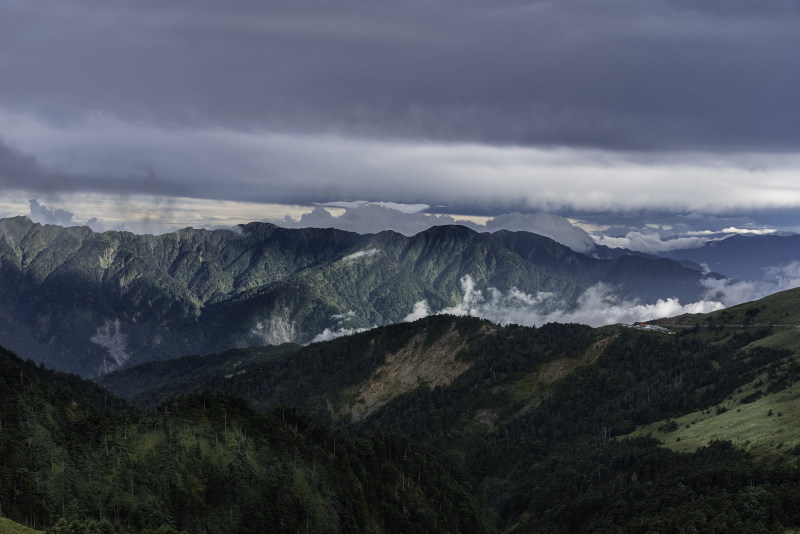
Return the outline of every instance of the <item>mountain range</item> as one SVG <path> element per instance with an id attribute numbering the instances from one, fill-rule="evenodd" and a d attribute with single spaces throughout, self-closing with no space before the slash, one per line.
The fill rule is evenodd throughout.
<path id="1" fill-rule="evenodd" d="M 404 320 L 421 307 L 434 312 L 456 306 L 465 299 L 464 280 L 476 291 L 520 292 L 522 299 L 537 299 L 542 310 L 571 309 L 586 290 L 603 283 L 621 298 L 645 303 L 674 296 L 688 303 L 703 296 L 701 279 L 709 275 L 671 260 L 630 254 L 602 260 L 574 251 L 544 236 L 522 232 L 479 233 L 460 226 L 437 226 L 410 237 L 389 231 L 363 235 L 331 229 L 287 229 L 264 223 L 252 223 L 225 230 L 185 230 L 157 236 L 110 231 L 98 234 L 86 227 L 64 227 L 36 224 L 24 217 L 0 219 L 0 344 L 52 367 L 93 377 L 130 364 L 185 355 L 217 353 L 230 349 L 292 342 L 301 344 Z"/>

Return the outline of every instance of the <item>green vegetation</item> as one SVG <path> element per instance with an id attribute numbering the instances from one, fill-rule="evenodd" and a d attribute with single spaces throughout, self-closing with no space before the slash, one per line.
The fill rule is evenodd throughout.
<path id="1" fill-rule="evenodd" d="M 542 236 L 521 232 L 477 233 L 460 226 L 435 227 L 411 237 L 389 232 L 363 236 L 331 229 L 287 229 L 256 222 L 230 230 L 211 231 L 188 229 L 160 236 L 115 232 L 95 233 L 86 227 L 43 226 L 18 217 L 0 221 L 0 344 L 55 368 L 93 377 L 127 365 L 187 355 L 217 353 L 244 347 L 308 342 L 326 329 L 363 328 L 399 322 L 423 299 L 436 311 L 458 303 L 464 295 L 459 280 L 470 274 L 478 290 L 495 287 L 506 292 L 513 287 L 530 294 L 544 291 L 554 293 L 554 300 L 571 306 L 585 289 L 599 281 L 614 285 L 622 296 L 652 301 L 661 297 L 697 298 L 701 273 L 668 260 L 631 257 L 603 260 L 587 257 Z"/>
<path id="2" fill-rule="evenodd" d="M 156 411 L 141 413 L 131 408 L 121 409 L 116 399 L 82 394 L 96 392 L 94 384 L 78 381 L 74 390 L 63 376 L 22 361 L 4 351 L 0 355 L 0 511 L 18 522 L 60 533 L 74 521 L 107 532 L 183 531 L 196 532 L 270 532 L 285 531 L 334 532 L 491 532 L 468 480 L 422 445 L 377 432 L 367 438 L 353 440 L 338 435 L 293 407 L 283 407 L 258 415 L 239 400 L 205 392 L 162 405 Z"/>
<path id="3" fill-rule="evenodd" d="M 665 488 L 678 477 L 677 468 L 693 466 L 704 453 L 692 452 L 689 457 L 668 455 L 651 439 L 632 443 L 618 439 L 641 425 L 655 423 L 713 406 L 756 377 L 756 370 L 790 358 L 785 350 L 744 348 L 768 330 L 730 336 L 723 344 L 688 331 L 673 337 L 620 328 L 599 329 L 588 340 L 607 335 L 590 344 L 585 342 L 542 365 L 509 370 L 504 367 L 514 359 L 514 352 L 499 351 L 486 358 L 486 368 L 476 363 L 447 388 L 419 389 L 402 396 L 356 426 L 357 430 L 389 429 L 440 449 L 481 482 L 503 528 L 526 530 L 545 527 L 563 531 L 583 530 L 592 524 L 614 524 L 614 509 L 627 499 L 643 498 L 635 491 L 621 495 L 618 478 L 622 471 L 641 480 L 639 469 L 645 469 L 652 488 Z M 764 469 L 764 489 L 784 507 L 800 475 L 797 467 L 760 464 L 757 458 L 741 456 L 751 469 Z M 655 525 L 678 525 L 689 518 L 663 503 L 654 489 L 643 513 L 643 532 Z M 568 371 L 526 405 L 519 405 L 519 385 L 535 383 L 529 373 L 539 372 L 539 385 L 550 380 L 542 374 L 559 367 Z M 699 477 L 691 483 L 696 499 L 711 499 L 716 487 Z M 572 507 L 553 509 L 561 503 L 590 498 L 598 501 L 581 516 Z M 635 463 L 620 465 L 617 456 L 652 458 L 664 466 L 647 468 Z M 594 470 L 587 465 L 599 466 L 601 473 L 595 482 L 578 480 Z M 735 506 L 736 493 L 732 487 L 723 508 Z M 590 355 L 600 340 L 605 344 L 601 354 Z M 796 516 L 783 514 L 781 521 L 796 524 Z M 781 488 L 779 498 L 773 491 L 774 484 Z M 565 326 L 561 326 L 560 336 L 569 335 Z M 532 393 L 542 392 L 537 384 Z"/>
<path id="4" fill-rule="evenodd" d="M 9 534 L 41 534 L 41 531 L 36 530 L 14 522 L 6 518 L 0 517 L 0 533 Z"/>
<path id="5" fill-rule="evenodd" d="M 800 462 L 800 366 L 796 353 L 756 369 L 752 380 L 738 388 L 719 403 L 704 409 L 691 412 L 675 419 L 668 432 L 661 431 L 666 423 L 656 422 L 644 426 L 631 435 L 640 436 L 651 434 L 673 450 L 690 451 L 713 440 L 727 441 L 761 455 L 784 455 L 789 462 Z M 757 347 L 763 346 L 760 339 L 751 345 Z"/>
<path id="6" fill-rule="evenodd" d="M 294 349 L 290 347 L 270 349 L 273 358 L 247 360 L 254 351 L 232 351 L 224 355 L 186 358 L 137 366 L 101 377 L 98 382 L 143 408 L 152 407 L 170 398 L 202 389 L 208 389 L 242 397 L 253 407 L 263 410 L 282 404 L 298 405 L 324 420 L 332 420 L 339 424 L 350 421 L 345 405 L 358 401 L 349 395 L 362 384 L 378 382 L 374 373 L 389 373 L 384 367 L 390 355 L 406 352 L 410 354 L 423 353 L 437 345 L 475 372 L 479 369 L 491 368 L 494 375 L 522 377 L 546 362 L 580 351 L 596 338 L 594 331 L 589 326 L 549 324 L 539 329 L 513 326 L 502 328 L 480 319 L 448 316 L 432 316 L 416 322 L 391 325 L 360 334 Z M 221 373 L 207 361 L 228 361 L 235 372 Z M 397 389 L 394 396 L 419 386 L 415 379 L 410 387 Z M 162 380 L 166 376 L 189 376 L 192 380 Z M 425 383 L 432 378 L 419 374 L 419 383 Z M 517 410 L 528 400 L 521 399 Z M 452 367 L 456 361 L 441 364 Z M 430 369 L 431 377 L 438 371 Z"/>
<path id="7" fill-rule="evenodd" d="M 720 405 L 727 408 L 717 413 L 718 406 L 690 413 L 674 419 L 675 428 L 666 433 L 655 433 L 652 428 L 661 426 L 658 422 L 647 425 L 636 431 L 634 435 L 646 435 L 651 434 L 672 449 L 679 451 L 691 451 L 713 440 L 730 441 L 736 446 L 743 447 L 759 454 L 789 454 L 787 461 L 800 462 L 800 457 L 792 452 L 800 450 L 800 385 L 796 384 L 787 389 L 761 398 L 749 404 L 740 405 L 727 401 Z"/>
<path id="8" fill-rule="evenodd" d="M 175 529 L 196 532 L 300 531 L 599 532 L 779 532 L 800 526 L 800 429 L 798 407 L 800 363 L 794 346 L 776 347 L 775 336 L 786 335 L 787 327 L 754 320 L 773 313 L 768 305 L 755 303 L 730 313 L 733 320 L 750 316 L 751 323 L 721 322 L 716 315 L 695 318 L 669 335 L 617 326 L 594 329 L 582 325 L 550 324 L 537 328 L 497 325 L 473 318 L 434 316 L 416 322 L 392 325 L 324 343 L 245 350 L 145 364 L 105 376 L 102 382 L 153 411 L 139 412 L 90 383 L 7 357 L 0 378 L 0 503 L 3 513 L 24 524 L 53 527 L 58 520 L 106 523 L 118 530 Z M 790 291 L 775 302 L 782 305 L 796 294 Z"/>
<path id="9" fill-rule="evenodd" d="M 716 339 L 725 338 L 743 330 L 750 331 L 766 328 L 770 329 L 769 335 L 761 337 L 755 345 L 796 351 L 800 351 L 800 332 L 798 328 L 800 321 L 800 289 L 790 289 L 766 297 L 760 300 L 742 304 L 707 314 L 687 314 L 672 318 L 663 319 L 653 322 L 665 326 L 678 326 L 682 328 L 692 327 L 696 331 L 701 329 Z"/>
<path id="10" fill-rule="evenodd" d="M 216 381 L 228 382 L 240 374 L 251 373 L 262 367 L 269 362 L 279 361 L 293 356 L 302 347 L 288 343 L 283 345 L 233 350 L 217 355 L 191 356 L 156 362 L 149 362 L 96 378 L 96 382 L 112 389 L 117 396 L 124 398 L 144 408 L 152 408 L 164 401 L 177 396 L 199 392 L 205 389 L 225 389 L 212 387 Z"/>
<path id="11" fill-rule="evenodd" d="M 196 375 L 203 387 L 241 395 L 252 405 L 264 410 L 283 402 L 297 405 L 356 437 L 387 431 L 441 451 L 451 464 L 477 481 L 500 529 L 521 532 L 537 529 L 557 531 L 610 530 L 625 524 L 625 530 L 678 530 L 685 521 L 700 530 L 714 528 L 738 531 L 800 524 L 792 509 L 800 472 L 791 455 L 798 437 L 792 386 L 800 376 L 791 351 L 766 347 L 761 342 L 772 335 L 771 328 L 681 329 L 673 337 L 621 327 L 593 329 L 584 326 L 551 324 L 540 328 L 500 327 L 476 319 L 436 316 L 410 324 L 393 325 L 327 343 L 308 346 L 274 360 L 242 365 L 234 376 Z M 727 413 L 703 418 L 723 421 L 734 414 L 732 397 L 737 407 L 762 410 L 762 416 L 783 433 L 780 456 L 746 453 L 731 445 L 729 434 L 688 434 L 700 428 L 701 421 L 684 429 L 692 413 L 714 413 L 717 406 L 729 406 Z M 161 402 L 171 394 L 169 388 L 148 388 L 149 376 L 135 368 L 103 377 L 106 385 L 142 391 L 131 399 L 146 404 Z M 733 512 L 749 495 L 741 473 L 759 473 L 758 484 L 771 506 L 767 516 L 752 517 Z M 412 387 L 396 388 L 403 373 L 418 368 L 417 354 L 425 355 L 425 361 L 453 371 L 446 382 L 431 383 L 440 373 L 432 369 Z M 682 498 L 705 503 L 702 517 L 695 514 Z M 451 361 L 438 360 L 435 352 L 445 346 L 455 356 Z M 760 388 L 765 395 L 746 405 L 739 401 Z M 720 495 L 716 490 L 718 477 L 734 480 Z M 713 454 L 723 459 L 708 470 L 699 468 Z M 642 426 L 639 435 L 653 434 L 653 438 L 621 439 Z M 655 438 L 660 439 L 679 452 L 666 451 Z M 673 500 L 662 500 L 662 492 L 676 494 Z M 190 359 L 168 363 L 190 367 Z M 580 512 L 568 503 L 586 503 Z M 382 397 L 375 392 L 382 387 L 391 393 Z M 764 402 L 773 399 L 771 417 Z"/>

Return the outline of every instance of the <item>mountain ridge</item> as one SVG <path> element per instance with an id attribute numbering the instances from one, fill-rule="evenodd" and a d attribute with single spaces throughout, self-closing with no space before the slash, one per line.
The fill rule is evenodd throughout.
<path id="1" fill-rule="evenodd" d="M 169 358 L 187 354 L 221 352 L 230 348 L 291 342 L 306 343 L 325 332 L 349 331 L 402 321 L 423 300 L 434 311 L 458 305 L 464 296 L 461 280 L 470 275 L 475 289 L 517 290 L 529 295 L 550 294 L 547 306 L 571 308 L 583 292 L 598 282 L 612 285 L 620 297 L 648 301 L 674 296 L 687 301 L 703 294 L 702 273 L 667 260 L 626 257 L 603 261 L 580 254 L 546 237 L 520 232 L 478 233 L 461 226 L 437 226 L 410 237 L 391 232 L 361 235 L 333 229 L 285 229 L 266 223 L 248 223 L 235 230 L 184 230 L 159 236 L 115 232 L 95 233 L 85 227 L 42 226 L 21 217 L 0 220 L 0 342 L 51 366 L 91 376 L 133 363 Z"/>

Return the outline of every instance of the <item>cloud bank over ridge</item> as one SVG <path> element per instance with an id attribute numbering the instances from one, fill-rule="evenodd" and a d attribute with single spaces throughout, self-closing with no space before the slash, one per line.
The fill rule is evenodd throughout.
<path id="1" fill-rule="evenodd" d="M 296 220 L 290 217 L 269 221 L 282 226 L 292 228 L 308 227 L 333 228 L 360 233 L 375 233 L 385 230 L 393 230 L 408 236 L 416 234 L 433 226 L 457 224 L 463 225 L 479 232 L 492 232 L 503 230 L 532 232 L 552 239 L 579 252 L 590 252 L 594 247 L 594 241 L 587 232 L 572 224 L 565 218 L 552 214 L 541 212 L 530 214 L 512 213 L 490 218 L 482 224 L 445 214 L 436 214 L 424 213 L 422 209 L 430 208 L 425 205 L 417 206 L 415 210 L 403 210 L 402 206 L 387 206 L 376 203 L 362 201 L 350 203 L 343 214 L 335 217 L 322 206 L 318 206 L 310 213 L 305 214 Z"/>
<path id="2" fill-rule="evenodd" d="M 706 313 L 724 308 L 722 303 L 715 301 L 703 301 L 682 305 L 678 299 L 659 299 L 655 304 L 642 304 L 637 302 L 623 301 L 613 295 L 613 287 L 600 283 L 589 288 L 579 297 L 577 306 L 569 311 L 562 303 L 552 303 L 553 294 L 548 293 L 528 294 L 513 288 L 506 293 L 491 287 L 485 292 L 475 289 L 473 279 L 467 274 L 460 282 L 464 294 L 461 303 L 453 307 L 443 309 L 435 313 L 479 317 L 504 325 L 515 324 L 530 326 L 538 326 L 551 322 L 588 324 L 594 327 L 619 323 L 630 323 L 677 315 L 684 313 Z"/>
<path id="3" fill-rule="evenodd" d="M 528 326 L 540 326 L 550 322 L 587 324 L 595 327 L 620 323 L 627 324 L 690 313 L 707 313 L 745 302 L 759 299 L 779 291 L 800 287 L 800 260 L 787 265 L 768 269 L 763 281 L 738 281 L 708 278 L 702 282 L 707 289 L 702 301 L 684 304 L 675 298 L 660 299 L 652 304 L 621 300 L 613 294 L 613 287 L 599 283 L 587 289 L 579 298 L 576 306 L 569 310 L 563 303 L 553 302 L 553 295 L 544 291 L 533 296 L 513 288 L 506 292 L 491 287 L 485 291 L 477 290 L 471 276 L 465 275 L 460 281 L 463 294 L 461 302 L 455 306 L 432 312 L 424 300 L 416 303 L 412 312 L 403 320 L 412 321 L 434 314 L 480 317 L 502 325 L 513 324 Z"/>

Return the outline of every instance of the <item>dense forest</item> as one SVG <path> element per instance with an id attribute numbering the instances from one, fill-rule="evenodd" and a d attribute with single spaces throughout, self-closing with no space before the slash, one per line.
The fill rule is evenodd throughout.
<path id="1" fill-rule="evenodd" d="M 743 331 L 717 340 L 706 333 L 690 330 L 672 337 L 618 328 L 595 364 L 579 367 L 537 398 L 535 408 L 515 399 L 516 385 L 525 382 L 525 365 L 515 358 L 493 355 L 467 371 L 447 388 L 420 388 L 402 396 L 354 427 L 356 435 L 382 428 L 434 446 L 479 481 L 503 531 L 614 531 L 624 525 L 625 532 L 675 531 L 685 528 L 701 531 L 740 532 L 774 531 L 784 525 L 800 525 L 800 469 L 800 439 L 788 456 L 759 458 L 732 446 L 730 442 L 712 442 L 705 448 L 686 455 L 669 451 L 653 438 L 621 439 L 638 426 L 715 405 L 755 377 L 758 369 L 772 368 L 770 386 L 785 387 L 787 376 L 796 376 L 796 366 L 788 350 L 762 348 L 740 349 L 767 334 L 768 330 Z"/>
<path id="2" fill-rule="evenodd" d="M 46 370 L 2 350 L 0 360 L 0 514 L 36 528 L 57 532 L 79 525 L 105 532 L 185 531 L 192 532 L 492 532 L 470 482 L 425 446 L 377 432 L 360 439 L 349 439 L 336 434 L 316 420 L 291 407 L 280 407 L 263 414 L 255 413 L 240 400 L 206 392 L 163 404 L 155 411 L 139 412 L 88 381 Z"/>
<path id="3" fill-rule="evenodd" d="M 204 388 L 242 395 L 250 404 L 264 410 L 285 403 L 297 405 L 356 439 L 379 431 L 399 435 L 442 452 L 445 459 L 479 484 L 481 497 L 489 506 L 494 524 L 506 531 L 552 530 L 560 532 L 610 530 L 629 520 L 626 530 L 677 529 L 685 523 L 699 530 L 767 531 L 800 523 L 797 513 L 799 440 L 773 457 L 756 456 L 725 441 L 713 441 L 704 449 L 689 454 L 670 451 L 653 438 L 628 439 L 624 436 L 643 425 L 696 411 L 733 409 L 754 394 L 731 396 L 764 373 L 763 392 L 781 391 L 798 380 L 798 365 L 791 350 L 759 345 L 773 333 L 770 327 L 730 328 L 684 328 L 672 336 L 617 326 L 598 329 L 577 325 L 550 324 L 537 328 L 511 326 L 502 328 L 471 318 L 433 317 L 411 324 L 395 325 L 323 344 L 284 347 L 154 363 L 104 377 L 105 383 L 144 405 L 153 405 L 181 392 Z M 388 370 L 386 362 L 416 338 L 425 338 L 418 351 L 450 338 L 458 361 L 470 364 L 449 383 L 432 386 L 424 382 L 398 393 L 373 413 L 356 418 L 341 405 L 358 404 L 358 384 L 377 380 Z M 757 506 L 770 511 L 747 515 L 740 503 L 757 494 Z M 698 509 L 677 498 L 664 500 L 663 495 L 674 494 L 704 505 Z M 157 381 L 158 376 L 191 376 L 191 380 Z"/>
<path id="4" fill-rule="evenodd" d="M 173 532 L 532 532 L 776 532 L 800 525 L 800 437 L 795 426 L 770 443 L 770 449 L 748 450 L 726 439 L 711 439 L 694 451 L 665 448 L 665 437 L 679 435 L 675 419 L 691 413 L 720 418 L 795 388 L 800 368 L 787 330 L 761 324 L 730 326 L 703 316 L 669 334 L 618 326 L 596 329 L 576 324 L 548 324 L 541 327 L 500 326 L 470 317 L 434 316 L 303 347 L 291 344 L 149 363 L 103 377 L 103 383 L 138 406 L 76 376 L 50 371 L 3 351 L 0 378 L 0 513 L 21 523 L 50 531 Z M 652 423 L 660 425 L 655 435 L 635 434 Z M 782 418 L 784 413 L 764 412 L 763 419 Z M 733 309 L 744 317 L 755 312 Z"/>

